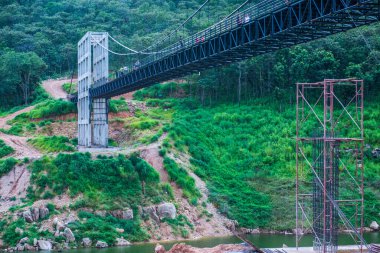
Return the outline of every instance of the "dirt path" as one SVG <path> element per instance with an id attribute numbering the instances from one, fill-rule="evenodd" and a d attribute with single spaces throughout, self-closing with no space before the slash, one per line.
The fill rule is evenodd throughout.
<path id="1" fill-rule="evenodd" d="M 63 90 L 62 85 L 65 83 L 70 83 L 71 81 L 71 79 L 64 79 L 56 80 L 50 79 L 42 82 L 42 86 L 52 97 L 56 99 L 61 99 L 59 98 L 65 99 L 67 98 L 67 94 L 66 91 Z M 78 80 L 74 79 L 73 79 L 73 85 Z"/>
<path id="2" fill-rule="evenodd" d="M 9 129 L 10 127 L 6 122 L 13 119 L 17 116 L 23 113 L 31 111 L 35 106 L 30 106 L 28 107 L 27 107 L 14 113 L 8 115 L 4 117 L 0 117 L 0 128 Z"/>
<path id="3" fill-rule="evenodd" d="M 0 139 L 2 139 L 8 146 L 12 147 L 15 151 L 11 156 L 18 159 L 21 159 L 25 157 L 32 158 L 38 158 L 42 156 L 42 154 L 27 142 L 28 137 L 23 137 L 4 134 L 4 133 L 0 132 Z"/>

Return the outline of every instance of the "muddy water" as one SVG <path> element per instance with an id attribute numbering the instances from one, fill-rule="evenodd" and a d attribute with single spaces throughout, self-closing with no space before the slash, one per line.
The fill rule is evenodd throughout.
<path id="1" fill-rule="evenodd" d="M 295 246 L 295 237 L 292 235 L 251 235 L 247 238 L 259 247 L 266 248 L 272 248 L 281 247 L 285 244 L 290 247 Z M 155 244 L 149 243 L 145 243 L 143 244 L 134 245 L 129 247 L 111 248 L 99 250 L 95 249 L 82 249 L 66 251 L 64 252 L 68 253 L 136 253 L 153 253 L 154 251 Z M 228 244 L 241 243 L 241 241 L 234 237 L 221 237 L 219 238 L 206 238 L 198 240 L 190 241 L 186 241 L 187 244 L 197 247 L 213 247 L 220 244 Z M 368 234 L 365 234 L 365 238 L 368 243 L 380 243 L 380 233 L 372 233 Z M 352 240 L 350 236 L 346 234 L 339 236 L 339 245 L 349 245 L 353 244 Z M 301 239 L 300 246 L 312 246 L 312 235 L 306 235 Z M 171 246 L 176 243 L 180 242 L 175 242 L 161 243 L 166 249 L 170 249 Z"/>

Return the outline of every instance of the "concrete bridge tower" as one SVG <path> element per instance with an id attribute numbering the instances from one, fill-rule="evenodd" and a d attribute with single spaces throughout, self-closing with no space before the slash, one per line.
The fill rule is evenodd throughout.
<path id="1" fill-rule="evenodd" d="M 108 33 L 104 32 L 87 32 L 85 36 L 78 42 L 78 104 L 78 145 L 85 148 L 94 147 L 108 147 L 108 99 L 104 98 L 91 98 L 90 89 L 95 88 L 108 82 L 109 65 L 108 50 Z"/>

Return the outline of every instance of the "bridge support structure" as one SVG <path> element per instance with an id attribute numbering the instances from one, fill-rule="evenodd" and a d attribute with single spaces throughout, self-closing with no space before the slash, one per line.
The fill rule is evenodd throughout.
<path id="1" fill-rule="evenodd" d="M 314 251 L 322 253 L 338 252 L 338 230 L 343 229 L 350 231 L 353 239 L 352 243 L 358 245 L 358 252 L 363 252 L 364 247 L 368 247 L 363 237 L 364 209 L 364 186 L 363 182 L 364 174 L 363 153 L 364 145 L 363 108 L 364 89 L 362 80 L 348 79 L 337 80 L 328 79 L 317 83 L 297 83 L 297 91 L 296 170 L 296 224 L 297 246 L 305 229 L 313 231 L 314 239 Z"/>
<path id="2" fill-rule="evenodd" d="M 81 147 L 108 147 L 108 99 L 104 98 L 91 98 L 90 89 L 98 87 L 108 82 L 109 63 L 108 54 L 108 33 L 104 32 L 87 32 L 78 43 L 78 122 L 78 145 Z"/>

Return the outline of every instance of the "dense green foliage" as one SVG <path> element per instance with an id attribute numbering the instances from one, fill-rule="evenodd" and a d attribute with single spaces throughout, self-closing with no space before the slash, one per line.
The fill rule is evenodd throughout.
<path id="1" fill-rule="evenodd" d="M 91 238 L 95 243 L 98 239 L 107 242 L 110 246 L 114 243 L 116 238 L 120 238 L 122 236 L 129 241 L 141 241 L 148 240 L 149 236 L 147 232 L 142 229 L 138 220 L 122 220 L 115 218 L 111 216 L 102 217 L 86 212 L 80 211 L 78 215 L 80 219 L 80 222 L 71 223 L 70 226 L 76 236 L 77 241 L 81 241 L 81 239 L 86 237 Z M 117 232 L 116 228 L 124 229 L 124 233 Z"/>
<path id="2" fill-rule="evenodd" d="M 228 104 L 207 108 L 200 107 L 193 109 L 183 106 L 177 106 L 169 136 L 175 141 L 176 148 L 181 150 L 185 147 L 192 157 L 191 162 L 197 175 L 207 181 L 211 200 L 216 203 L 220 210 L 231 218 L 238 220 L 240 225 L 252 227 L 260 226 L 281 229 L 291 229 L 294 225 L 294 187 L 295 167 L 294 144 L 295 115 L 293 106 L 284 108 L 280 113 L 275 105 L 268 105 L 268 101 L 256 100 L 252 104 L 240 106 Z M 378 186 L 380 182 L 380 161 L 374 159 L 369 155 L 366 162 L 366 185 L 368 186 L 366 194 L 366 225 L 376 217 L 376 211 L 380 206 L 379 198 L 380 194 Z M 367 105 L 365 128 L 369 135 L 378 134 L 378 123 L 380 119 L 378 103 L 371 103 Z M 369 138 L 367 143 L 376 147 L 380 144 L 378 138 Z"/>
<path id="3" fill-rule="evenodd" d="M 34 224 L 30 224 L 26 223 L 24 219 L 18 219 L 15 221 L 10 223 L 3 232 L 4 232 L 3 236 L 2 238 L 7 245 L 15 245 L 23 238 L 28 237 L 29 239 L 28 243 L 31 245 L 33 244 L 33 238 L 39 238 L 54 239 L 54 236 L 47 230 L 39 230 L 39 228 Z M 22 233 L 17 233 L 16 228 L 21 228 L 24 232 Z"/>
<path id="4" fill-rule="evenodd" d="M 115 158 L 109 157 L 99 157 L 99 159 L 92 160 L 90 154 L 77 153 L 70 155 L 64 154 L 60 154 L 55 158 L 51 158 L 45 157 L 32 163 L 30 166 L 32 173 L 32 182 L 37 186 L 35 190 L 30 193 L 30 197 L 38 198 L 42 197 L 58 195 L 67 192 L 72 196 L 76 196 L 81 193 L 84 197 L 74 207 L 92 207 L 108 209 L 123 208 L 129 206 L 133 207 L 151 203 L 158 203 L 168 198 L 164 190 L 165 187 L 159 184 L 159 178 L 158 174 L 154 169 L 139 158 L 134 156 L 129 159 L 121 155 Z M 144 181 L 144 193 L 142 187 L 142 181 Z M 51 190 L 46 191 L 47 188 Z"/>
<path id="5" fill-rule="evenodd" d="M 14 152 L 14 149 L 11 147 L 6 145 L 4 141 L 0 139 L 0 158 L 2 158 Z"/>
<path id="6" fill-rule="evenodd" d="M 50 153 L 51 152 L 71 152 L 76 150 L 70 141 L 69 138 L 62 136 L 40 136 L 29 140 L 27 141 L 30 143 L 39 150 L 42 151 Z"/>
<path id="7" fill-rule="evenodd" d="M 0 177 L 6 174 L 14 168 L 14 167 L 18 162 L 17 160 L 11 157 L 6 159 L 0 160 Z"/>
<path id="8" fill-rule="evenodd" d="M 109 103 L 109 112 L 115 113 L 122 112 L 129 112 L 128 105 L 123 97 L 119 98 L 121 99 L 111 99 Z"/>

